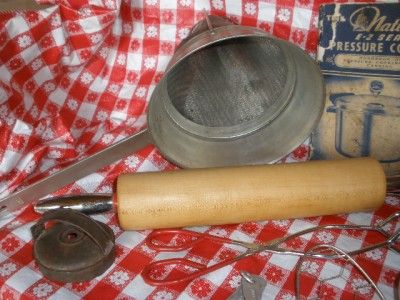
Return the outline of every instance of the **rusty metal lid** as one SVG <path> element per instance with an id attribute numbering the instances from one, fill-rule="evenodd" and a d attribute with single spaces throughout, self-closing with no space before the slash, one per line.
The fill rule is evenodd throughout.
<path id="1" fill-rule="evenodd" d="M 115 258 L 115 239 L 112 230 L 106 225 L 100 222 L 96 221 L 81 213 L 68 209 L 60 209 L 52 211 L 46 212 L 38 223 L 31 227 L 31 231 L 34 239 L 34 256 L 41 272 L 48 278 L 55 281 L 68 282 L 90 280 L 100 275 L 109 268 Z"/>

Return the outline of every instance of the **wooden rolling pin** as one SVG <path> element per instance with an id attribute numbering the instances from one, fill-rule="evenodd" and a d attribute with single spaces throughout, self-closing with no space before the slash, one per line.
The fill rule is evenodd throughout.
<path id="1" fill-rule="evenodd" d="M 250 221 L 295 218 L 363 211 L 376 209 L 383 204 L 386 192 L 386 181 L 382 166 L 373 158 L 357 158 L 332 161 L 314 161 L 301 163 L 204 169 L 188 169 L 175 171 L 125 174 L 118 177 L 116 200 L 119 223 L 123 229 L 129 230 L 240 223 Z"/>

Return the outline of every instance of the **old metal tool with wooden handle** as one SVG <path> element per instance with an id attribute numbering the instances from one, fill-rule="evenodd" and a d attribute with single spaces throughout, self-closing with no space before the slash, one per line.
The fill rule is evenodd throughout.
<path id="1" fill-rule="evenodd" d="M 241 222 L 305 217 L 356 212 L 376 209 L 383 204 L 386 193 L 386 181 L 384 172 L 378 161 L 370 158 L 359 158 L 333 161 L 316 161 L 300 163 L 271 165 L 179 170 L 164 172 L 154 172 L 127 174 L 119 176 L 114 201 L 120 225 L 124 229 L 129 230 L 240 223 Z M 36 206 L 36 210 L 43 211 L 52 203 L 54 207 L 68 207 L 56 202 L 47 200 Z"/>

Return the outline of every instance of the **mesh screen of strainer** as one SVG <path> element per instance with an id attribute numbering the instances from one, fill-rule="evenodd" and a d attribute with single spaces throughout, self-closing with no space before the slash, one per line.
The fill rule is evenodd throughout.
<path id="1" fill-rule="evenodd" d="M 268 112 L 273 104 L 276 110 L 276 101 L 287 101 L 280 98 L 288 76 L 288 67 L 281 48 L 271 39 L 247 37 L 228 40 L 214 44 L 192 54 L 179 63 L 169 74 L 167 80 L 168 95 L 173 105 L 185 118 L 203 126 L 214 127 L 226 127 L 240 124 L 254 119 Z"/>

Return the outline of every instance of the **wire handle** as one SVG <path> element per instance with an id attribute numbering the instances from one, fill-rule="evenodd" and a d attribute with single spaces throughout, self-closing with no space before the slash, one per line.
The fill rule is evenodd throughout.
<path id="1" fill-rule="evenodd" d="M 144 268 L 141 273 L 142 277 L 146 283 L 156 286 L 176 284 L 190 281 L 201 276 L 205 275 L 244 258 L 255 253 L 247 251 L 246 252 L 238 256 L 222 261 L 211 266 L 209 266 L 183 258 L 174 258 L 157 261 L 151 263 Z M 159 272 L 156 271 L 166 271 L 166 269 L 169 269 L 175 265 L 185 269 L 188 273 L 179 274 L 183 272 L 181 270 L 178 275 L 174 274 L 171 278 L 156 278 L 155 274 Z"/>
<path id="2" fill-rule="evenodd" d="M 281 254 L 292 255 L 303 257 L 311 257 L 323 259 L 330 259 L 343 258 L 373 250 L 382 247 L 386 247 L 400 254 L 400 249 L 395 248 L 395 244 L 399 242 L 400 234 L 400 228 L 393 235 L 384 230 L 384 226 L 400 217 L 400 210 L 374 226 L 362 225 L 337 224 L 323 225 L 303 230 L 287 236 L 270 241 L 264 244 L 248 243 L 203 233 L 180 229 L 158 230 L 154 230 L 149 236 L 147 241 L 150 248 L 160 251 L 178 251 L 188 249 L 192 247 L 201 241 L 208 240 L 221 244 L 227 243 L 241 246 L 247 249 L 244 253 L 217 263 L 211 266 L 207 266 L 184 258 L 174 258 L 152 262 L 143 269 L 142 274 L 143 279 L 149 284 L 159 286 L 186 282 L 211 272 L 249 256 L 264 251 Z M 381 242 L 355 250 L 344 253 L 335 250 L 335 254 L 328 254 L 311 249 L 307 251 L 290 250 L 279 247 L 280 245 L 292 239 L 311 233 L 326 229 L 331 230 L 365 230 L 375 232 L 381 235 L 385 240 Z M 157 278 L 153 275 L 162 269 L 172 268 L 178 266 L 188 269 L 189 273 L 185 273 L 179 275 L 173 274 L 170 279 Z M 168 237 L 172 235 L 185 236 L 190 238 L 185 240 L 180 244 L 170 244 L 160 243 L 159 238 Z M 322 247 L 327 245 L 318 245 Z"/>
<path id="3" fill-rule="evenodd" d="M 179 251 L 188 249 L 205 240 L 209 240 L 215 242 L 219 244 L 229 243 L 230 244 L 234 244 L 248 248 L 250 244 L 243 242 L 204 233 L 198 233 L 198 232 L 181 229 L 168 229 L 164 230 L 162 229 L 160 230 L 155 230 L 150 233 L 147 239 L 147 241 L 149 248 L 159 251 Z M 173 237 L 175 235 L 182 238 L 185 237 L 180 244 L 176 243 L 170 244 L 163 243 L 159 238 Z"/>

